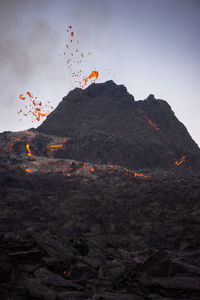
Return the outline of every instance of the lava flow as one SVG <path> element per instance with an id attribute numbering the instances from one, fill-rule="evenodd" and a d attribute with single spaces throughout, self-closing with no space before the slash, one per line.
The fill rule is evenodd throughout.
<path id="1" fill-rule="evenodd" d="M 125 174 L 126 176 L 131 175 L 133 175 L 136 179 L 136 177 L 140 177 L 147 178 L 147 176 L 141 173 L 139 174 L 140 173 L 136 173 L 126 168 L 125 169 L 126 173 Z"/>
<path id="2" fill-rule="evenodd" d="M 182 156 L 184 157 L 181 157 L 180 161 L 177 161 L 173 163 L 176 164 L 178 166 L 185 162 L 186 162 L 186 156 Z"/>
<path id="3" fill-rule="evenodd" d="M 29 153 L 26 155 L 31 156 L 33 157 L 33 156 L 30 149 L 30 145 L 28 144 L 27 143 L 26 148 L 28 152 Z"/>
<path id="4" fill-rule="evenodd" d="M 66 142 L 66 141 L 70 140 L 70 138 L 66 138 L 66 140 L 65 138 L 61 144 L 57 144 L 49 145 L 48 147 L 48 151 L 49 149 L 52 153 L 56 151 L 56 148 L 62 148 L 63 146 Z"/>
<path id="5" fill-rule="evenodd" d="M 52 145 L 48 147 L 50 148 L 59 148 L 63 147 L 63 144 L 59 144 L 57 145 Z"/>
<path id="6" fill-rule="evenodd" d="M 159 129 L 161 128 L 157 127 L 157 125 L 148 118 L 146 114 L 145 114 L 143 110 L 139 109 L 140 112 L 144 119 L 157 131 L 161 130 Z"/>

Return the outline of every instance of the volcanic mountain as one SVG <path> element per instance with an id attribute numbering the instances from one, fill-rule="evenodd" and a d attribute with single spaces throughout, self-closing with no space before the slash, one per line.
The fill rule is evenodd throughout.
<path id="1" fill-rule="evenodd" d="M 153 95 L 142 101 L 135 101 L 124 86 L 109 81 L 101 84 L 93 84 L 84 90 L 76 89 L 70 92 L 38 128 L 17 132 L 5 132 L 0 134 L 0 299 L 8 300 L 147 300 L 200 299 L 200 167 L 199 163 L 200 151 L 182 123 L 178 121 L 167 102 L 162 100 L 156 100 Z"/>
<path id="2" fill-rule="evenodd" d="M 184 125 L 177 119 L 167 102 L 159 99 L 156 100 L 153 95 L 142 101 L 134 101 L 134 97 L 127 92 L 126 88 L 122 85 L 117 85 L 112 81 L 108 81 L 104 83 L 93 84 L 84 90 L 76 88 L 67 95 L 58 106 L 37 129 L 38 132 L 63 137 L 70 137 L 70 141 L 57 153 L 57 157 L 74 159 L 92 163 L 105 164 L 115 164 L 134 169 L 162 167 L 164 168 L 172 166 L 176 161 L 180 161 L 183 157 L 184 162 L 193 167 L 199 166 L 200 151 L 197 145 L 192 139 Z"/>

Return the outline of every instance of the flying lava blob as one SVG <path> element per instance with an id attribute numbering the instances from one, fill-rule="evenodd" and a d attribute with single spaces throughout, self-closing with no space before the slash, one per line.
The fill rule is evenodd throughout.
<path id="1" fill-rule="evenodd" d="M 30 117 L 32 121 L 32 123 L 35 121 L 40 121 L 42 117 L 43 118 L 46 117 L 53 109 L 54 107 L 50 105 L 50 102 L 48 101 L 44 105 L 42 101 L 38 101 L 36 96 L 35 98 L 32 93 L 28 92 L 27 91 L 26 95 L 22 94 L 20 94 L 19 99 L 24 101 L 27 100 L 26 105 L 23 101 L 23 106 L 18 112 L 19 116 L 20 114 L 23 115 L 25 117 Z"/>
<path id="2" fill-rule="evenodd" d="M 89 80 L 94 78 L 95 80 L 98 79 L 99 73 L 96 71 L 92 71 L 90 75 L 85 79 L 84 80 L 84 84 L 86 87 L 88 80 Z"/>

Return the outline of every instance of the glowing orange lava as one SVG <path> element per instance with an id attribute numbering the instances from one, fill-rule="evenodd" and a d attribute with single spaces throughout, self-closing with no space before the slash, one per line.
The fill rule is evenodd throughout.
<path id="1" fill-rule="evenodd" d="M 152 119 L 151 121 L 144 112 L 143 110 L 139 109 L 140 112 L 144 119 L 157 131 L 161 130 L 159 129 L 161 128 L 157 127 L 157 126 L 153 121 L 152 123 Z"/>
<path id="2" fill-rule="evenodd" d="M 49 101 L 47 101 L 47 104 L 43 104 L 42 101 L 38 101 L 36 96 L 35 98 L 31 92 L 27 92 L 28 98 L 29 102 L 23 108 L 18 111 L 18 114 L 21 114 L 26 117 L 30 117 L 32 119 L 32 123 L 35 121 L 40 121 L 41 117 L 45 117 L 53 110 L 53 106 L 50 106 Z M 23 97 L 23 94 L 20 94 L 19 98 L 23 100 L 26 100 L 26 97 Z"/>
<path id="3" fill-rule="evenodd" d="M 21 93 L 19 97 L 21 100 L 25 100 L 27 98 L 23 97 L 23 93 L 22 95 Z"/>
<path id="4" fill-rule="evenodd" d="M 52 148 L 63 147 L 63 144 L 60 144 L 56 145 L 50 145 L 49 148 Z"/>
<path id="5" fill-rule="evenodd" d="M 27 92 L 27 95 L 32 98 L 33 98 L 32 94 L 29 92 Z"/>
<path id="6" fill-rule="evenodd" d="M 91 55 L 91 51 L 87 51 L 86 53 L 83 53 L 81 49 L 78 48 L 79 42 L 80 41 L 73 37 L 75 36 L 75 35 L 71 25 L 67 27 L 67 41 L 65 46 L 66 48 L 64 52 L 64 54 L 66 57 L 66 62 L 67 68 L 69 72 L 70 80 L 71 84 L 75 85 L 75 86 L 79 85 L 82 89 L 86 86 L 89 79 L 97 79 L 99 74 L 97 71 L 92 71 L 92 72 L 87 78 L 83 76 L 82 70 L 83 68 L 80 69 L 80 63 L 82 65 L 87 63 L 87 58 Z"/>
<path id="7" fill-rule="evenodd" d="M 85 79 L 84 80 L 84 85 L 86 86 L 89 79 L 95 78 L 93 79 L 97 80 L 98 79 L 99 73 L 96 71 L 92 71 L 90 75 Z"/>
<path id="8" fill-rule="evenodd" d="M 147 178 L 147 176 L 141 173 L 142 174 L 134 173 L 135 178 L 136 177 L 140 177 Z"/>
<path id="9" fill-rule="evenodd" d="M 28 155 L 29 156 L 33 156 L 30 149 L 30 145 L 28 144 L 27 143 L 26 148 L 28 152 L 27 156 Z"/>
<path id="10" fill-rule="evenodd" d="M 132 175 L 136 178 L 137 177 L 141 177 L 145 178 L 149 177 L 141 173 L 136 173 L 126 168 L 125 169 L 126 173 L 125 174 L 126 176 L 131 175 Z"/>
<path id="11" fill-rule="evenodd" d="M 173 163 L 176 164 L 178 166 L 185 162 L 186 162 L 186 156 L 182 156 L 184 157 L 181 157 L 180 161 L 177 161 Z"/>

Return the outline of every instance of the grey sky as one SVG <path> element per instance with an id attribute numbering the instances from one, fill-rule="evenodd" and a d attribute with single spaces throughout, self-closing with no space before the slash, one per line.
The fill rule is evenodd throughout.
<path id="1" fill-rule="evenodd" d="M 112 79 L 117 83 L 125 85 L 130 93 L 138 100 L 146 98 L 150 93 L 154 93 L 156 97 L 167 100 L 177 116 L 186 126 L 194 139 L 200 145 L 199 115 L 200 111 L 199 97 L 200 93 L 200 36 L 200 0 L 92 0 L 0 0 L 0 62 L 1 106 L 0 131 L 9 130 L 15 131 L 40 125 L 37 123 L 32 124 L 29 118 L 25 118 L 20 122 L 17 112 L 20 107 L 19 94 L 29 91 L 42 100 L 49 100 L 55 107 L 74 85 L 70 81 L 63 54 L 65 50 L 66 38 L 66 26 L 72 25 L 75 33 L 80 42 L 79 48 L 84 52 L 91 51 L 91 56 L 82 67 L 85 76 L 95 68 L 99 71 L 99 82 Z"/>

